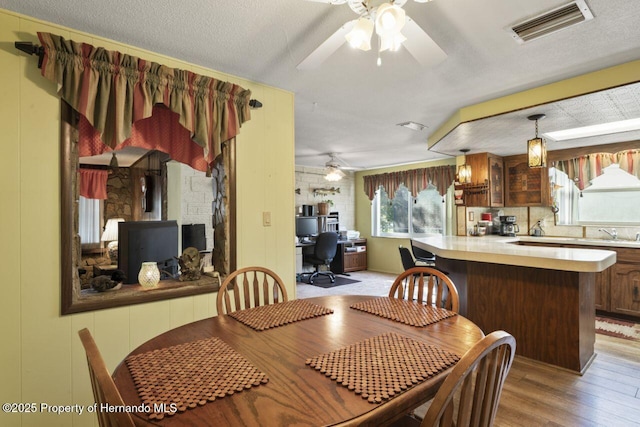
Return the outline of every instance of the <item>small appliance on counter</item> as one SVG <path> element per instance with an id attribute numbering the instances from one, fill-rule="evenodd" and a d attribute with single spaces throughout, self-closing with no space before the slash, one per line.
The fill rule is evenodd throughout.
<path id="1" fill-rule="evenodd" d="M 502 236 L 506 236 L 515 237 L 519 231 L 519 227 L 516 223 L 516 216 L 510 215 L 508 216 L 499 216 L 500 222 L 499 234 Z"/>

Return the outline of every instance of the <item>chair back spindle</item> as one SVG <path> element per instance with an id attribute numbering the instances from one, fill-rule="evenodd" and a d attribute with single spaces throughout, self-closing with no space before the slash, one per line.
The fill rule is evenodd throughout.
<path id="1" fill-rule="evenodd" d="M 506 332 L 502 331 L 494 331 L 470 348 L 455 366 L 438 391 L 424 417 L 420 427 L 434 426 L 445 427 L 461 426 L 480 427 L 488 427 L 492 425 L 496 415 L 502 389 L 515 355 L 516 343 L 515 338 Z"/>
<path id="2" fill-rule="evenodd" d="M 447 275 L 434 267 L 414 267 L 406 270 L 397 277 L 391 287 L 389 293 L 389 297 L 424 302 L 438 307 L 447 309 L 455 312 L 459 312 L 459 297 L 457 289 L 455 285 Z"/>
<path id="3" fill-rule="evenodd" d="M 283 281 L 276 273 L 269 269 L 257 266 L 252 266 L 239 269 L 228 275 L 223 282 L 218 292 L 217 301 L 217 306 L 218 314 L 226 314 L 234 311 L 281 302 L 286 302 L 288 299 L 286 290 Z"/>

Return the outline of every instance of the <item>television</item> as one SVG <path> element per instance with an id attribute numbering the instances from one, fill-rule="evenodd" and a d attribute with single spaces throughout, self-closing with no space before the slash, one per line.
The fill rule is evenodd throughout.
<path id="1" fill-rule="evenodd" d="M 138 275 L 142 262 L 157 262 L 160 270 L 175 276 L 177 269 L 178 243 L 178 226 L 175 220 L 168 221 L 127 221 L 118 223 L 118 269 L 122 270 L 126 276 L 125 284 L 133 284 L 138 283 Z"/>
<path id="2" fill-rule="evenodd" d="M 182 251 L 189 247 L 194 247 L 200 251 L 206 251 L 206 243 L 205 224 L 182 224 Z"/>
<path id="3" fill-rule="evenodd" d="M 318 234 L 318 218 L 315 216 L 300 216 L 296 218 L 296 237 L 307 237 L 314 236 Z"/>

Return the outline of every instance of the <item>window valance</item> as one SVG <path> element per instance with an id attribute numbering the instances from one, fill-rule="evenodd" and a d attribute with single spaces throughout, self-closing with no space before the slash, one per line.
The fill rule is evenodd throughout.
<path id="1" fill-rule="evenodd" d="M 101 169 L 79 169 L 79 194 L 88 199 L 98 199 L 103 200 L 107 199 L 107 187 L 108 171 Z"/>
<path id="2" fill-rule="evenodd" d="M 566 160 L 560 160 L 555 162 L 554 166 L 568 175 L 568 177 L 574 181 L 579 189 L 582 190 L 589 186 L 591 180 L 603 174 L 603 169 L 615 163 L 619 164 L 621 169 L 628 173 L 640 178 L 640 150 L 635 149 L 633 150 L 625 150 L 615 153 L 595 153 Z"/>
<path id="3" fill-rule="evenodd" d="M 427 188 L 431 184 L 435 186 L 441 196 L 445 195 L 450 185 L 454 182 L 455 176 L 455 166 L 436 166 L 438 167 L 423 168 L 392 172 L 374 175 L 364 176 L 364 190 L 370 200 L 373 200 L 376 191 L 382 186 L 390 199 L 393 199 L 395 192 L 400 185 L 404 184 L 414 197 L 421 191 Z"/>
<path id="4" fill-rule="evenodd" d="M 250 119 L 249 103 L 251 92 L 234 84 L 199 75 L 189 71 L 171 68 L 119 52 L 72 41 L 50 33 L 38 33 L 44 52 L 41 75 L 58 84 L 58 93 L 97 130 L 104 144 L 114 150 L 131 135 L 133 123 L 151 117 L 154 105 L 162 104 L 178 115 L 180 124 L 190 132 L 191 139 L 202 148 L 204 160 L 210 165 L 221 151 L 221 144 L 237 135 L 242 124 Z"/>

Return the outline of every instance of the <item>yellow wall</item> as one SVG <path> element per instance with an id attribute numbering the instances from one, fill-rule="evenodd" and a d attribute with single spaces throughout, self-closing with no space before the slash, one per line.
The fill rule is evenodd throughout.
<path id="1" fill-rule="evenodd" d="M 293 215 L 294 205 L 294 97 L 292 93 L 248 81 L 16 14 L 0 9 L 0 148 L 2 163 L 0 170 L 0 237 L 0 256 L 3 266 L 0 306 L 0 323 L 2 327 L 0 359 L 0 401 L 47 403 L 51 405 L 87 405 L 93 402 L 85 357 L 76 331 L 86 327 L 91 330 L 111 371 L 131 350 L 152 337 L 177 326 L 215 314 L 215 295 L 212 294 L 60 317 L 59 186 L 59 101 L 54 85 L 39 74 L 36 56 L 29 57 L 13 48 L 16 40 L 37 42 L 37 30 L 55 33 L 66 38 L 132 54 L 152 61 L 233 82 L 251 90 L 264 105 L 262 109 L 252 111 L 252 119 L 243 126 L 237 143 L 238 175 L 238 267 L 255 264 L 270 267 L 287 281 L 289 294 L 295 296 L 295 259 Z M 9 414 L 0 411 L 0 426 L 45 426 L 95 425 L 95 415 Z M 262 227 L 262 211 L 271 212 L 272 226 Z"/>
<path id="2" fill-rule="evenodd" d="M 456 164 L 456 158 L 450 159 L 419 163 L 387 168 L 357 172 L 355 178 L 356 230 L 360 231 L 360 236 L 367 239 L 367 259 L 368 269 L 374 271 L 398 274 L 404 271 L 400 258 L 398 247 L 401 245 L 409 248 L 410 242 L 408 238 L 380 237 L 371 237 L 371 203 L 364 191 L 364 183 L 363 176 L 379 174 L 393 171 L 397 171 Z"/>

